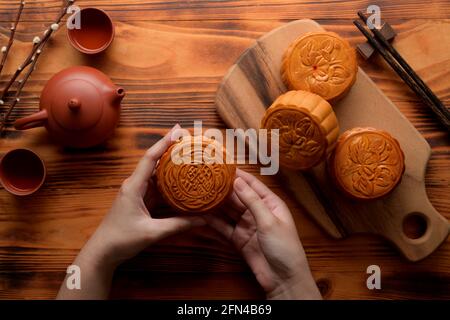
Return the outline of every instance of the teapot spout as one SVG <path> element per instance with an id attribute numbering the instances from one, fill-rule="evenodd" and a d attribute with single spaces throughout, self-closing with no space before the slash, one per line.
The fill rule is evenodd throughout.
<path id="1" fill-rule="evenodd" d="M 120 104 L 120 103 L 123 99 L 125 96 L 125 90 L 121 87 L 115 87 L 113 88 L 112 99 L 112 103 L 115 104 Z"/>

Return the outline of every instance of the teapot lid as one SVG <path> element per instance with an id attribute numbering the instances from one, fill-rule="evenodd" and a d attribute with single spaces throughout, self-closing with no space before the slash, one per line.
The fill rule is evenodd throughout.
<path id="1" fill-rule="evenodd" d="M 48 107 L 53 119 L 63 128 L 69 130 L 83 130 L 95 126 L 102 116 L 103 108 L 103 99 L 96 86 L 90 82 L 83 79 L 71 79 L 58 83 L 51 97 L 50 107 Z"/>

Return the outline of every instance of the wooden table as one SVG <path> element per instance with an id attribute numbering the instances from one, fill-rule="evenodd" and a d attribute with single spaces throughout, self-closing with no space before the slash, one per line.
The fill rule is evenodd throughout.
<path id="1" fill-rule="evenodd" d="M 82 56 L 68 45 L 64 29 L 58 31 L 38 63 L 38 67 L 25 88 L 20 105 L 12 115 L 13 119 L 37 111 L 40 92 L 48 79 L 56 72 L 71 65 L 83 64 L 95 66 L 111 76 L 114 82 L 126 89 L 127 95 L 123 103 L 123 113 L 117 135 L 104 146 L 86 151 L 69 151 L 50 143 L 44 128 L 24 132 L 8 131 L 6 137 L 0 140 L 0 154 L 14 147 L 30 147 L 45 159 L 48 169 L 48 178 L 44 188 L 32 197 L 17 199 L 0 188 L 0 298 L 21 299 L 54 298 L 69 265 L 109 208 L 122 181 L 130 174 L 143 153 L 177 122 L 186 127 L 192 127 L 194 120 L 202 120 L 205 127 L 226 128 L 213 107 L 215 91 L 222 77 L 243 51 L 264 33 L 288 21 L 303 18 L 314 18 L 327 29 L 336 32 L 349 39 L 353 45 L 364 40 L 351 23 L 359 9 L 364 9 L 373 1 L 270 1 L 266 0 L 224 1 L 186 1 L 93 0 L 77 1 L 78 5 L 97 6 L 108 11 L 116 23 L 116 40 L 106 54 L 93 58 Z M 450 298 L 450 240 L 446 241 L 440 249 L 422 262 L 412 263 L 405 261 L 389 243 L 373 236 L 357 236 L 341 241 L 332 240 L 306 215 L 283 189 L 277 177 L 263 177 L 263 181 L 285 200 L 293 212 L 314 275 L 325 297 L 332 299 Z M 230 244 L 207 227 L 168 239 L 156 245 L 121 267 L 116 274 L 112 296 L 116 298 L 197 299 L 262 298 L 263 294 L 246 265 Z M 372 64 L 360 60 L 361 66 L 426 138 L 433 150 L 426 178 L 429 197 L 437 210 L 450 219 L 450 143 L 448 134 L 438 125 L 433 116 L 399 78 L 378 59 Z M 424 1 L 420 0 L 376 2 L 382 9 L 382 18 L 390 22 L 399 33 L 425 22 L 449 24 L 450 20 L 450 2 L 446 0 Z M 9 62 L 2 78 L 1 86 L 23 58 L 32 40 L 56 15 L 61 2 L 57 0 L 29 0 L 27 4 Z M 10 24 L 15 17 L 18 0 L 5 0 L 0 2 L 0 44 L 6 41 Z M 382 272 L 382 290 L 369 291 L 366 286 L 366 267 L 373 264 L 380 265 Z M 448 106 L 450 98 L 450 85 L 436 92 Z M 257 168 L 243 167 L 256 175 Z M 432 79 L 429 85 L 439 84 L 440 79 Z"/>

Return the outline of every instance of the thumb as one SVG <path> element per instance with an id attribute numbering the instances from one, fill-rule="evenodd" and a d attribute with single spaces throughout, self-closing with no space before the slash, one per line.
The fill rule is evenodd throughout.
<path id="1" fill-rule="evenodd" d="M 155 232 L 155 226 L 157 230 L 157 238 L 162 239 L 170 236 L 187 230 L 193 227 L 204 226 L 206 223 L 204 219 L 200 217 L 196 216 L 197 217 L 176 217 L 161 219 L 153 219 L 152 232 Z"/>

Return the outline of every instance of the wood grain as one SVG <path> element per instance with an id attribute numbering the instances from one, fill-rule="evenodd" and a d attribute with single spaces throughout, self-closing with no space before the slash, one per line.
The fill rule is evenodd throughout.
<path id="1" fill-rule="evenodd" d="M 174 21 L 187 20 L 215 20 L 219 19 L 236 20 L 253 20 L 270 19 L 277 20 L 281 19 L 292 20 L 304 18 L 315 19 L 319 18 L 332 19 L 354 19 L 357 10 L 366 8 L 373 3 L 369 0 L 345 1 L 296 1 L 256 0 L 194 1 L 179 1 L 175 0 L 167 1 L 152 0 L 148 1 L 139 0 L 129 1 L 113 0 L 109 1 L 99 0 L 76 1 L 79 6 L 96 6 L 104 8 L 113 14 L 113 18 L 118 17 L 129 20 L 160 20 L 165 21 L 170 20 Z M 375 3 L 383 9 L 383 15 L 387 20 L 408 18 L 413 19 L 438 19 L 447 18 L 446 13 L 450 8 L 448 1 L 442 0 L 434 0 L 427 2 L 419 0 L 409 0 L 405 2 L 395 2 L 387 0 L 382 0 Z M 41 21 L 48 18 L 49 14 L 56 11 L 59 6 L 61 0 L 34 0 L 28 12 L 24 12 L 24 18 Z M 9 19 L 12 14 L 11 9 L 15 7 L 15 1 L 7 0 L 0 7 L 5 14 L 4 19 Z"/>
<path id="2" fill-rule="evenodd" d="M 17 146 L 28 146 L 40 153 L 46 160 L 50 175 L 45 186 L 37 195 L 19 202 L 0 189 L 0 298 L 54 298 L 67 267 L 107 211 L 121 183 L 132 171 L 141 155 L 176 122 L 191 128 L 193 120 L 203 120 L 206 127 L 226 128 L 214 108 L 215 91 L 223 76 L 239 56 L 263 34 L 290 20 L 302 18 L 314 18 L 330 31 L 334 31 L 349 39 L 353 45 L 364 40 L 351 23 L 357 10 L 366 8 L 370 1 L 334 1 L 332 11 L 329 2 L 273 1 L 109 1 L 93 0 L 77 2 L 100 7 L 110 12 L 117 23 L 117 38 L 110 50 L 100 58 L 86 59 L 68 46 L 64 29 L 59 31 L 42 57 L 35 72 L 25 88 L 22 103 L 13 115 L 12 119 L 38 111 L 39 92 L 53 73 L 71 65 L 86 64 L 98 67 L 127 90 L 120 127 L 115 137 L 103 147 L 82 152 L 72 152 L 51 144 L 44 130 L 38 129 L 20 133 L 10 130 L 6 139 L 0 140 L 0 153 Z M 314 275 L 328 299 L 360 299 L 450 298 L 450 240 L 425 260 L 414 265 L 402 259 L 390 245 L 375 237 L 357 236 L 341 241 L 331 240 L 298 206 L 277 177 L 263 177 L 263 181 L 285 200 L 292 211 Z M 151 248 L 120 268 L 115 278 L 113 296 L 117 298 L 260 298 L 262 293 L 245 264 L 231 246 L 211 230 L 205 228 L 169 239 Z M 419 100 L 380 59 L 370 63 L 360 60 L 360 65 L 430 143 L 433 152 L 426 173 L 427 192 L 434 207 L 443 215 L 450 219 L 450 139 Z M 383 16 L 399 33 L 424 23 L 450 23 L 449 1 L 377 1 L 383 11 Z M 19 26 L 14 52 L 1 80 L 0 86 L 26 53 L 25 49 L 57 12 L 60 1 L 31 0 L 24 14 L 25 22 Z M 0 44 L 7 40 L 7 28 L 14 18 L 15 0 L 0 1 Z M 365 287 L 367 265 L 378 264 L 382 270 L 382 291 L 370 291 Z M 448 105 L 450 99 L 450 88 L 441 84 L 445 70 L 438 70 L 436 76 L 424 79 Z M 243 167 L 256 175 L 259 168 Z"/>

